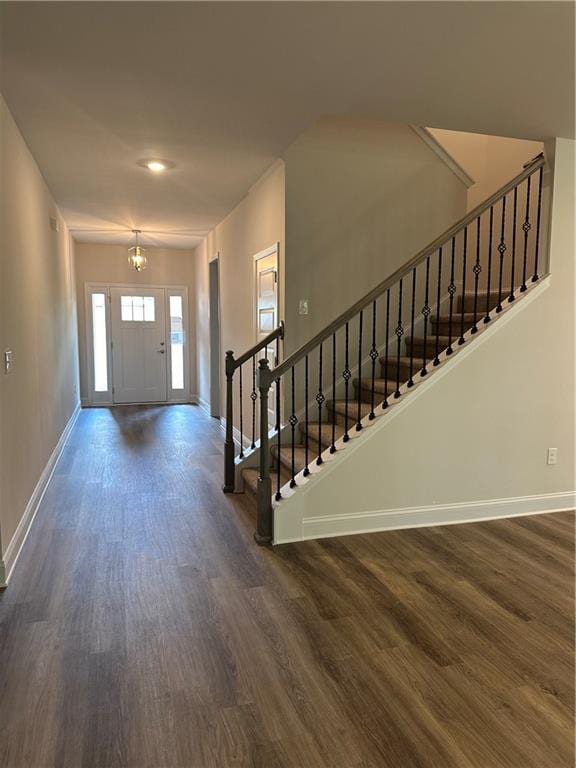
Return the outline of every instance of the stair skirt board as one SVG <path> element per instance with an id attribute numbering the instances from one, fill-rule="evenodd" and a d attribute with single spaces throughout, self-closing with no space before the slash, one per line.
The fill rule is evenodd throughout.
<path id="1" fill-rule="evenodd" d="M 420 507 L 373 511 L 346 515 L 309 517 L 301 520 L 301 536 L 278 537 L 274 543 L 279 544 L 302 540 L 323 538 L 381 531 L 469 523 L 521 516 L 536 515 L 571 510 L 576 508 L 576 490 L 571 492 L 562 492 L 546 495 L 540 495 Z"/>
<path id="2" fill-rule="evenodd" d="M 362 421 L 363 430 L 358 431 L 351 425 L 349 432 L 349 441 L 345 443 L 341 439 L 336 442 L 336 451 L 332 454 L 328 447 L 322 452 L 322 465 L 317 465 L 313 453 L 309 465 L 310 473 L 306 478 L 302 472 L 295 476 L 296 484 L 295 489 L 285 484 L 281 489 L 282 498 L 278 501 L 273 500 L 274 520 L 274 544 L 303 539 L 302 533 L 285 535 L 284 531 L 293 531 L 298 524 L 296 520 L 298 504 L 296 497 L 306 493 L 308 484 L 315 481 L 321 473 L 324 479 L 328 479 L 330 473 L 336 470 L 339 464 L 359 446 L 359 441 L 369 437 L 375 428 L 382 427 L 407 407 L 428 388 L 438 383 L 451 368 L 463 360 L 501 328 L 550 286 L 551 277 L 547 276 L 533 284 L 529 284 L 525 293 L 517 293 L 517 299 L 512 303 L 504 305 L 501 313 L 492 315 L 492 321 L 488 323 L 479 322 L 477 334 L 467 331 L 464 336 L 465 343 L 460 346 L 456 343 L 453 347 L 453 354 L 447 355 L 445 351 L 439 355 L 440 365 L 429 369 L 429 375 L 415 378 L 413 387 L 408 388 L 406 382 L 400 389 L 401 397 L 397 399 L 390 398 L 388 409 L 375 408 L 376 418 L 370 421 L 366 416 Z M 276 479 L 275 471 L 271 471 L 273 487 Z M 282 444 L 285 448 L 290 443 L 283 440 Z M 373 514 L 391 514 L 388 512 L 377 512 Z M 346 533 L 356 532 L 347 528 Z M 308 534 L 308 538 L 320 537 Z M 453 365 L 445 365 L 449 360 Z M 355 513 L 345 518 L 353 518 Z M 530 510 L 522 514 L 531 514 Z M 439 507 L 429 507 L 433 510 Z M 517 311 L 511 312 L 514 307 Z"/>

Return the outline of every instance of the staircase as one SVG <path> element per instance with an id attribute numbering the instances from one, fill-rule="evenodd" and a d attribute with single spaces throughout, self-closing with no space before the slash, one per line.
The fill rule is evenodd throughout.
<path id="1" fill-rule="evenodd" d="M 456 327 L 460 333 L 460 320 L 464 311 L 464 334 L 475 326 L 474 303 L 474 292 L 455 296 L 456 310 L 451 319 L 449 315 L 430 316 L 431 333 L 425 340 L 423 336 L 408 336 L 405 340 L 404 354 L 393 359 L 379 358 L 379 377 L 374 379 L 374 389 L 370 379 L 354 379 L 354 399 L 347 402 L 343 399 L 326 400 L 327 419 L 323 424 L 313 421 L 299 425 L 299 440 L 294 445 L 294 475 L 300 474 L 319 455 L 356 427 L 358 413 L 357 402 L 361 402 L 360 410 L 361 420 L 369 416 L 372 411 L 372 392 L 375 391 L 374 408 L 382 407 L 383 403 L 394 396 L 399 382 L 401 388 L 417 375 L 421 375 L 422 367 L 415 373 L 415 361 L 424 359 L 433 361 L 437 355 L 437 338 L 438 342 L 438 357 L 448 349 Z M 271 457 L 271 470 L 277 475 L 279 469 L 281 487 L 292 484 L 292 446 L 279 447 L 273 444 L 270 449 Z M 244 491 L 256 505 L 259 471 L 255 468 L 246 468 L 241 470 Z M 498 293 L 490 293 L 488 299 L 491 309 L 496 309 L 498 302 Z"/>
<path id="2" fill-rule="evenodd" d="M 523 171 L 404 265 L 295 352 L 271 369 L 268 359 L 257 359 L 272 344 L 279 345 L 285 334 L 283 325 L 237 359 L 231 351 L 226 354 L 227 404 L 224 490 L 244 492 L 257 512 L 256 539 L 260 544 L 273 541 L 273 514 L 281 514 L 283 497 L 298 492 L 298 486 L 309 481 L 310 473 L 320 471 L 327 455 L 345 450 L 350 437 L 370 428 L 395 402 L 409 398 L 413 387 L 425 385 L 438 369 L 445 367 L 460 348 L 471 343 L 484 328 L 512 309 L 541 275 L 543 159 L 542 155 L 527 163 Z M 234 422 L 240 435 L 234 441 Z M 240 406 L 235 421 L 234 402 Z M 270 428 L 271 413 L 276 423 Z M 246 439 L 251 427 L 252 439 Z"/>

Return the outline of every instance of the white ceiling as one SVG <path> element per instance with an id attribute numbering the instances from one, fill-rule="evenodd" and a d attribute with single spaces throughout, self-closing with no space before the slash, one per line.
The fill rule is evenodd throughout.
<path id="1" fill-rule="evenodd" d="M 252 2 L 92 2 L 2 2 L 2 92 L 78 241 L 128 242 L 125 231 L 136 226 L 148 233 L 148 241 L 157 245 L 187 247 L 194 244 L 230 211 L 251 186 L 300 132 L 324 114 L 363 115 L 398 122 L 533 139 L 574 135 L 574 5 L 569 2 L 368 2 Z M 138 159 L 154 155 L 175 161 L 176 169 L 156 177 L 137 165 Z"/>

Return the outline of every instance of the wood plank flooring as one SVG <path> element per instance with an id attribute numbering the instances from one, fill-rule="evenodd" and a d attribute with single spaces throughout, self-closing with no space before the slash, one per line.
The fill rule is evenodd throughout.
<path id="1" fill-rule="evenodd" d="M 574 519 L 572 513 L 323 540 L 268 549 L 254 545 L 253 522 L 241 499 L 221 494 L 222 434 L 217 423 L 192 406 L 83 410 L 47 492 L 9 588 L 0 594 L 0 767 L 9 768 L 574 768 L 574 656 Z"/>

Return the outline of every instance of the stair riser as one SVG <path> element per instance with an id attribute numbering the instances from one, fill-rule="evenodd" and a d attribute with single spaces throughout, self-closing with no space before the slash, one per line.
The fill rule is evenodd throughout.
<path id="1" fill-rule="evenodd" d="M 398 368 L 400 375 L 400 383 L 408 380 L 409 376 L 409 364 L 402 363 L 398 366 L 393 359 L 389 359 L 388 366 L 388 381 L 395 385 L 397 380 L 397 374 Z M 386 378 L 386 367 L 383 362 L 381 365 L 381 371 L 380 378 Z"/>
<path id="2" fill-rule="evenodd" d="M 407 354 L 410 354 L 413 346 L 415 364 L 414 367 L 414 375 L 421 369 L 424 352 L 424 344 L 420 341 L 416 341 L 414 345 L 410 342 L 406 343 Z M 431 340 L 428 340 L 426 346 L 426 358 L 428 362 L 434 359 L 436 352 L 436 344 L 435 339 Z M 439 355 L 447 347 L 446 342 L 441 340 L 438 351 Z M 459 332 L 454 334 L 452 346 L 456 346 L 459 336 Z"/>
<path id="3" fill-rule="evenodd" d="M 349 431 L 354 428 L 357 420 L 358 411 L 357 404 L 357 399 L 355 399 L 350 402 L 348 414 L 348 419 L 347 423 Z M 336 412 L 336 424 L 346 429 L 346 420 L 345 415 L 338 412 Z M 330 410 L 328 420 L 331 425 L 332 422 L 332 412 Z"/>
<path id="4" fill-rule="evenodd" d="M 466 297 L 459 297 L 457 302 L 455 302 L 456 311 L 460 312 L 462 308 L 462 303 L 464 303 L 464 312 L 474 312 L 474 295 L 466 294 Z M 477 312 L 480 314 L 486 312 L 486 292 L 479 291 L 477 301 Z M 498 292 L 490 292 L 489 305 L 490 310 L 497 306 L 499 299 Z M 502 300 L 504 300 L 508 295 L 508 291 L 503 291 Z M 444 308 L 440 314 L 446 314 Z"/>
<path id="5" fill-rule="evenodd" d="M 433 324 L 433 331 L 431 335 L 435 340 L 436 334 L 447 336 L 451 333 L 453 338 L 460 335 L 461 324 L 459 315 L 455 315 L 453 319 L 451 329 L 450 328 L 450 323 L 445 321 Z M 468 331 L 472 326 L 474 324 L 465 320 L 464 327 L 464 332 Z M 476 319 L 480 320 L 482 315 L 479 311 Z"/>

